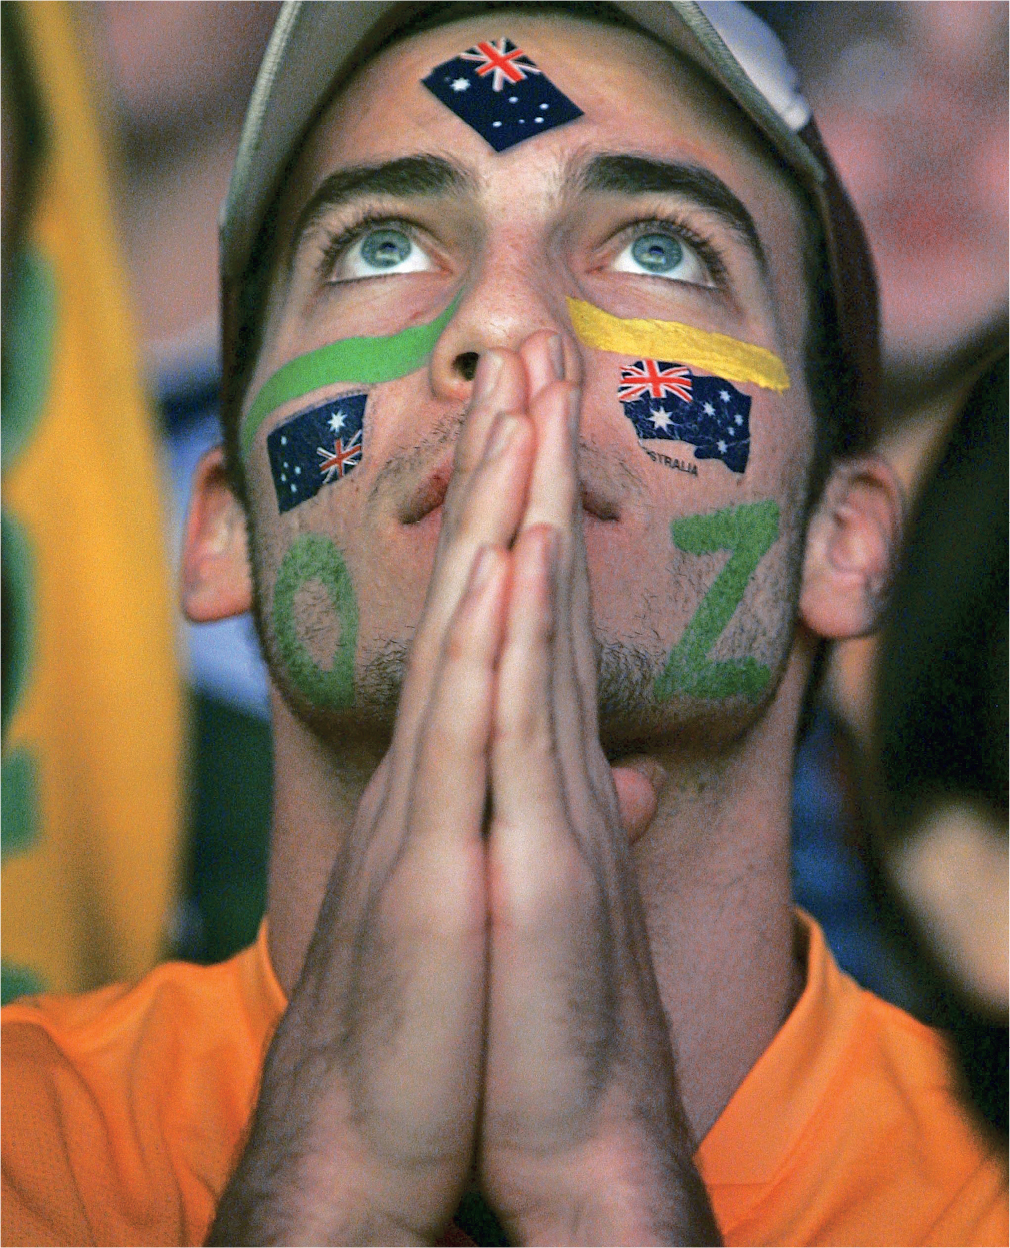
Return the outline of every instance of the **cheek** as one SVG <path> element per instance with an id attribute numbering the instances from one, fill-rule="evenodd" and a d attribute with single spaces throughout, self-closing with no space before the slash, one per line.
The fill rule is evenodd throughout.
<path id="1" fill-rule="evenodd" d="M 727 560 L 728 547 L 702 554 L 679 549 L 670 528 L 687 519 L 711 517 L 726 510 L 774 507 L 782 518 L 781 535 L 760 558 L 760 572 L 741 589 L 728 634 L 736 636 L 741 653 L 756 652 L 774 668 L 791 619 L 786 592 L 776 601 L 774 587 L 784 590 L 796 561 L 794 534 L 803 501 L 802 485 L 811 453 L 810 418 L 800 386 L 779 395 L 753 386 L 732 386 L 690 369 L 691 404 L 680 395 L 626 390 L 636 362 L 609 353 L 593 352 L 586 363 L 582 438 L 591 445 L 584 474 L 591 482 L 595 468 L 620 502 L 620 521 L 606 524 L 586 514 L 586 541 L 596 629 L 602 641 L 629 641 L 661 658 L 680 640 Z M 705 412 L 710 397 L 718 411 Z"/>
<path id="2" fill-rule="evenodd" d="M 622 501 L 641 498 L 671 518 L 688 512 L 771 497 L 784 502 L 795 492 L 797 477 L 804 479 L 813 453 L 813 425 L 802 377 L 780 393 L 749 383 L 731 382 L 711 373 L 669 361 L 631 358 L 604 351 L 585 352 L 582 413 L 583 473 L 592 480 L 594 461 Z"/>
<path id="3" fill-rule="evenodd" d="M 340 441 L 339 431 L 330 428 L 331 408 L 349 409 L 351 396 L 337 396 L 295 416 L 283 415 L 256 442 L 247 471 L 255 516 L 253 548 L 259 611 L 268 640 L 270 662 L 277 680 L 303 703 L 322 710 L 340 710 L 352 696 L 354 668 L 377 643 L 408 636 L 423 604 L 440 524 L 441 509 L 407 529 L 398 521 L 400 476 L 395 468 L 420 454 L 416 415 L 423 406 L 416 377 L 371 387 L 364 395 L 363 411 L 351 432 L 362 449 L 356 461 L 320 475 L 317 469 Z M 292 482 L 299 482 L 299 502 L 289 501 L 287 492 Z M 410 413 L 413 433 L 405 440 L 404 413 Z M 309 473 L 317 473 L 310 487 L 300 485 Z"/>

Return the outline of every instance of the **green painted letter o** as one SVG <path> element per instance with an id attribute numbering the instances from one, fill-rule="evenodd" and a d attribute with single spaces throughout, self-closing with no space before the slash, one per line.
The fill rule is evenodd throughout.
<path id="1" fill-rule="evenodd" d="M 318 534 L 303 534 L 289 548 L 279 568 L 273 594 L 273 624 L 279 650 L 293 684 L 313 704 L 322 708 L 337 710 L 352 706 L 354 699 L 354 670 L 358 625 L 358 609 L 346 565 L 340 551 L 330 539 Z M 310 580 L 319 580 L 326 590 L 340 623 L 340 639 L 331 665 L 327 670 L 317 664 L 298 635 L 294 615 L 294 602 L 297 591 Z"/>

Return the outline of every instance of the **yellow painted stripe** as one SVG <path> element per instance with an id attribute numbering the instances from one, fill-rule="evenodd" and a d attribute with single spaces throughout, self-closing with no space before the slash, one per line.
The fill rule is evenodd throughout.
<path id="1" fill-rule="evenodd" d="M 652 319 L 622 318 L 611 315 L 582 300 L 567 298 L 568 309 L 575 334 L 585 346 L 621 354 L 676 362 L 703 369 L 730 381 L 747 382 L 779 392 L 789 389 L 790 379 L 782 360 L 767 349 L 743 342 L 723 334 L 705 331 L 682 323 Z"/>

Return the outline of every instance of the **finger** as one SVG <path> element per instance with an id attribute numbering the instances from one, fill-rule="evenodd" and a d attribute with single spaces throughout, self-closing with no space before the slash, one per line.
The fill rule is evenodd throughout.
<path id="1" fill-rule="evenodd" d="M 574 668 L 575 690 L 565 688 L 565 715 L 572 717 L 559 722 L 578 724 L 584 735 L 586 748 L 598 754 L 598 727 L 596 653 L 592 630 L 590 598 L 578 464 L 579 391 L 565 382 L 542 389 L 531 403 L 530 414 L 537 432 L 537 454 L 533 467 L 523 528 L 544 522 L 556 526 L 562 535 L 559 557 L 561 585 L 557 634 L 558 672 L 565 687 L 569 668 Z M 596 767 L 598 787 L 603 773 Z"/>
<path id="2" fill-rule="evenodd" d="M 646 830 L 655 816 L 658 806 L 658 799 L 656 789 L 648 777 L 638 768 L 626 766 L 614 766 L 611 771 L 617 798 L 621 822 L 631 844 L 638 840 Z"/>
<path id="3" fill-rule="evenodd" d="M 548 522 L 559 530 L 557 614 L 552 675 L 552 691 L 557 744 L 569 801 L 581 803 L 591 797 L 591 790 L 604 788 L 600 765 L 597 725 L 595 656 L 589 612 L 588 576 L 586 570 L 577 452 L 578 391 L 567 383 L 551 383 L 531 402 L 530 415 L 538 434 L 537 453 L 531 474 L 529 500 L 521 528 Z M 596 785 L 588 784 L 592 774 Z"/>
<path id="4" fill-rule="evenodd" d="M 460 500 L 445 546 L 438 552 L 421 618 L 414 639 L 397 716 L 394 743 L 409 754 L 430 697 L 446 630 L 462 598 L 479 550 L 483 547 L 505 549 L 512 541 L 522 515 L 531 461 L 534 453 L 532 426 L 524 416 L 499 417 L 479 467 L 473 472 Z"/>
<path id="5" fill-rule="evenodd" d="M 503 413 L 525 411 L 528 400 L 527 377 L 521 360 L 515 352 L 503 350 L 488 350 L 481 354 L 478 362 L 470 405 L 457 442 L 454 466 L 454 477 L 463 479 L 476 467 L 483 457 L 488 437 L 495 418 Z"/>
<path id="6" fill-rule="evenodd" d="M 555 743 L 551 686 L 557 577 L 551 529 L 539 527 L 522 532 L 513 550 L 513 572 L 505 634 L 501 654 L 492 739 L 493 816 L 488 846 L 489 987 L 484 1089 L 484 1131 L 514 1140 L 514 1123 L 533 1124 L 519 1146 L 536 1151 L 569 1146 L 586 1102 L 583 1066 L 577 1057 L 581 1040 L 605 1013 L 598 998 L 606 976 L 581 974 L 587 965 L 597 971 L 606 952 L 601 947 L 601 896 L 594 871 L 573 835 Z"/>
<path id="7" fill-rule="evenodd" d="M 552 647 L 555 615 L 554 591 L 557 539 L 552 529 L 541 527 L 522 533 L 514 548 L 511 590 L 499 664 L 491 756 L 496 857 L 510 879 L 535 879 L 545 866 L 542 854 L 555 829 L 568 823 L 555 748 L 551 689 Z"/>
<path id="8" fill-rule="evenodd" d="M 580 392 L 574 384 L 563 381 L 552 381 L 530 403 L 529 412 L 536 434 L 536 454 L 531 471 L 528 500 L 520 531 L 546 524 L 556 529 L 560 537 L 559 557 L 568 558 L 576 506 L 580 505 L 576 455 Z"/>
<path id="9" fill-rule="evenodd" d="M 479 359 L 472 402 L 459 436 L 452 478 L 444 502 L 438 548 L 425 606 L 412 649 L 415 667 L 427 664 L 429 674 L 449 620 L 459 603 L 472 568 L 475 551 L 482 545 L 507 546 L 514 537 L 524 501 L 532 448 L 530 432 L 505 413 L 523 410 L 526 399 L 526 380 L 522 363 L 514 351 L 487 351 Z"/>
<path id="10" fill-rule="evenodd" d="M 597 654 L 593 630 L 590 585 L 585 537 L 584 518 L 581 514 L 576 521 L 573 543 L 570 602 L 572 648 L 577 681 L 583 710 L 583 725 L 587 743 L 591 746 L 599 743 Z"/>
<path id="11" fill-rule="evenodd" d="M 419 743 L 405 811 L 386 810 L 382 820 L 407 827 L 368 926 L 379 960 L 402 968 L 396 982 L 396 1029 L 377 1035 L 382 1019 L 360 1041 L 375 1040 L 371 1061 L 391 1077 L 373 1080 L 371 1109 L 398 1140 L 399 1151 L 421 1155 L 433 1142 L 424 1134 L 415 1139 L 417 1123 L 436 1118 L 450 1125 L 449 1137 L 468 1131 L 478 1093 L 484 1002 L 486 919 L 484 848 L 482 834 L 496 661 L 504 623 L 509 557 L 502 551 L 484 549 L 446 635 L 434 691 Z M 394 1070 L 425 1072 L 408 1114 Z M 427 1088 L 444 1099 L 418 1114 L 418 1100 Z M 397 837 L 379 837 L 375 841 L 377 854 Z M 432 1036 L 444 1037 L 433 1049 Z"/>
<path id="12" fill-rule="evenodd" d="M 541 330 L 529 336 L 520 347 L 519 354 L 525 367 L 530 402 L 553 381 L 565 379 L 565 364 L 562 340 L 560 335 L 549 330 Z"/>
<path id="13" fill-rule="evenodd" d="M 428 705 L 420 738 L 410 803 L 411 853 L 416 856 L 433 855 L 436 862 L 453 843 L 468 840 L 479 849 L 486 792 L 489 743 L 496 667 L 504 626 L 510 556 L 493 548 L 483 548 L 479 554 L 465 594 L 446 633 L 433 695 Z M 421 903 L 442 907 L 445 898 L 435 895 Z"/>

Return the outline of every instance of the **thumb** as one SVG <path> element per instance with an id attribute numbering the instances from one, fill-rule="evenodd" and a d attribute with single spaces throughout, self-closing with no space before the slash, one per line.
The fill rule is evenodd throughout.
<path id="1" fill-rule="evenodd" d="M 655 761 L 644 756 L 637 756 L 612 767 L 612 773 L 621 819 L 630 842 L 634 843 L 647 829 L 656 813 L 658 805 L 658 791 L 664 777 L 663 768 Z"/>

